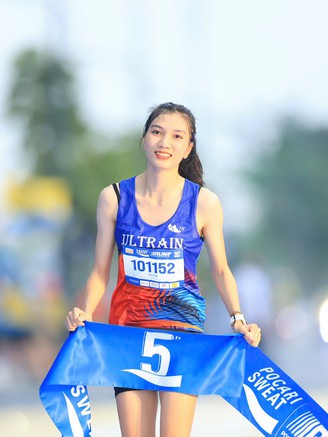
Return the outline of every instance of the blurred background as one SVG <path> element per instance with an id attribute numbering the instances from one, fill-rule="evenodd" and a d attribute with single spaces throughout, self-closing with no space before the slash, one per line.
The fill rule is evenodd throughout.
<path id="1" fill-rule="evenodd" d="M 150 107 L 165 101 L 181 102 L 194 112 L 198 125 L 198 146 L 207 186 L 219 195 L 225 212 L 225 236 L 229 262 L 238 283 L 243 310 L 248 321 L 256 321 L 263 329 L 263 351 L 324 407 L 328 408 L 328 96 L 327 92 L 328 60 L 326 54 L 328 4 L 323 0 L 278 0 L 265 2 L 258 0 L 164 0 L 0 0 L 1 37 L 0 42 L 0 421 L 5 437 L 45 437 L 59 435 L 38 400 L 38 388 L 66 337 L 64 319 L 69 308 L 80 302 L 84 284 L 93 263 L 97 199 L 102 187 L 143 171 L 145 160 L 139 145 L 143 125 Z M 261 435 L 229 406 L 212 397 L 200 400 L 193 437 Z M 200 284 L 208 303 L 206 332 L 220 334 L 230 333 L 228 317 L 210 278 L 206 253 L 203 253 L 199 269 Z M 93 389 L 94 437 L 119 435 L 112 391 Z M 110 296 L 115 280 L 115 260 L 107 295 L 97 310 L 96 321 L 107 322 Z"/>

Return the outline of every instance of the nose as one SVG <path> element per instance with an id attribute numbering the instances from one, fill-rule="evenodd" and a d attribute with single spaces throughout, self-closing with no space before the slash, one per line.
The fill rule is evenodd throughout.
<path id="1" fill-rule="evenodd" d="M 169 135 L 163 135 L 160 140 L 159 143 L 159 147 L 163 149 L 166 149 L 170 147 L 170 140 L 168 136 Z"/>

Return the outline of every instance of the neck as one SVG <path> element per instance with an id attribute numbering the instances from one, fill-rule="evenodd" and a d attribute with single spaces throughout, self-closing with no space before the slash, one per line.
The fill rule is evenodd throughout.
<path id="1" fill-rule="evenodd" d="M 171 197 L 172 193 L 176 194 L 183 186 L 184 180 L 176 171 L 174 174 L 167 172 L 155 173 L 147 170 L 139 176 L 140 186 L 141 190 L 145 196 L 163 198 Z"/>

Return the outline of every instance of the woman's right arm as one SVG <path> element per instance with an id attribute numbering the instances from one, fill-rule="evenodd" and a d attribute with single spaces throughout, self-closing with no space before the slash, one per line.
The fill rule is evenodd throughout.
<path id="1" fill-rule="evenodd" d="M 73 331 L 79 326 L 84 326 L 84 320 L 92 321 L 92 315 L 104 294 L 109 280 L 111 263 L 113 256 L 115 244 L 115 237 L 114 235 L 118 205 L 117 198 L 112 185 L 102 190 L 98 199 L 97 214 L 97 237 L 96 241 L 94 266 L 87 280 L 85 288 L 85 300 L 83 308 L 74 308 L 68 314 L 66 318 L 66 326 L 69 331 Z"/>

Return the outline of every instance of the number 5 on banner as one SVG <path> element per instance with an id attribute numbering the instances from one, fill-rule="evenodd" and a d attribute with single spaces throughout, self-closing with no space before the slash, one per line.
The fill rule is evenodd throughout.
<path id="1" fill-rule="evenodd" d="M 124 369 L 123 371 L 132 373 L 147 381 L 160 386 L 167 387 L 180 387 L 181 385 L 182 375 L 167 376 L 170 362 L 170 352 L 168 348 L 162 345 L 158 344 L 155 345 L 155 340 L 174 340 L 174 336 L 172 334 L 155 332 L 146 332 L 144 338 L 141 356 L 150 358 L 157 354 L 160 357 L 156 371 L 152 369 L 151 364 L 147 363 L 141 363 L 141 369 Z"/>
<path id="2" fill-rule="evenodd" d="M 174 338 L 173 334 L 164 333 L 150 332 L 146 332 L 144 339 L 143 347 L 142 356 L 147 357 L 152 357 L 157 354 L 159 355 L 159 362 L 158 367 L 156 371 L 154 371 L 149 363 L 141 363 L 141 369 L 148 372 L 159 375 L 166 376 L 168 371 L 170 360 L 170 352 L 165 346 L 161 345 L 154 345 L 156 339 L 167 340 L 173 340 Z"/>

